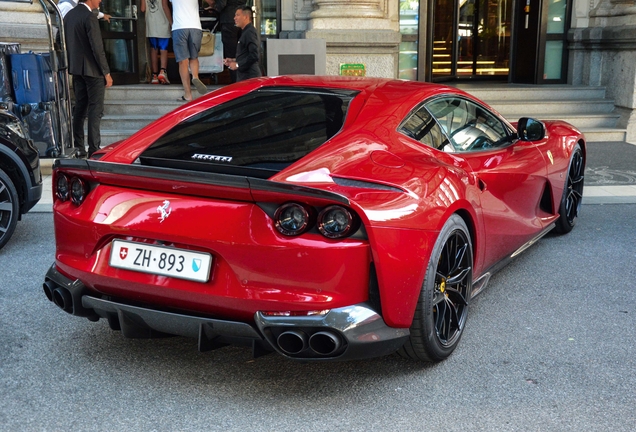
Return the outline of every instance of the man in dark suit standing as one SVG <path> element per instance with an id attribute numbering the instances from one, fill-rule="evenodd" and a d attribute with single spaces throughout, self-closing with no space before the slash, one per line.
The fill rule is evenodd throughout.
<path id="1" fill-rule="evenodd" d="M 84 144 L 84 121 L 88 116 L 88 158 L 100 148 L 101 139 L 100 132 L 100 124 L 103 112 L 105 89 L 113 84 L 103 45 L 97 17 L 91 10 L 99 8 L 101 0 L 79 0 L 79 5 L 67 13 L 64 19 L 64 26 L 67 50 L 69 58 L 69 72 L 73 77 L 73 86 L 75 97 L 75 105 L 73 113 L 73 136 L 77 157 L 86 157 L 86 152 Z"/>
<path id="2" fill-rule="evenodd" d="M 235 58 L 239 36 L 239 28 L 235 25 L 234 18 L 237 9 L 245 5 L 247 0 L 205 0 L 219 15 L 219 20 L 223 46 L 223 58 Z M 230 70 L 230 79 L 232 83 L 236 82 L 236 71 Z"/>
<path id="3" fill-rule="evenodd" d="M 260 45 L 258 35 L 255 28 L 252 23 L 252 9 L 248 6 L 242 6 L 237 9 L 235 14 L 234 21 L 236 26 L 242 29 L 241 35 L 238 42 L 236 58 L 224 58 L 224 64 L 231 70 L 237 71 L 237 82 L 248 79 L 262 76 L 259 64 L 260 54 Z"/>

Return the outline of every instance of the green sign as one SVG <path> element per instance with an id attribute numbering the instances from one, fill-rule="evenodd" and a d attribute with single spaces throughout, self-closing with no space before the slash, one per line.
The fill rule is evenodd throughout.
<path id="1" fill-rule="evenodd" d="M 356 63 L 340 63 L 340 76 L 355 76 L 362 77 L 366 76 L 366 68 L 364 64 Z"/>

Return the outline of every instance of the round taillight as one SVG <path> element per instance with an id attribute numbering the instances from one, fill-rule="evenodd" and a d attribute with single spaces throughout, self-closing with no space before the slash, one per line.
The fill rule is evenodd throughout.
<path id="1" fill-rule="evenodd" d="M 354 216 L 351 211 L 343 207 L 334 205 L 327 207 L 321 211 L 318 217 L 318 229 L 322 235 L 328 238 L 333 239 L 345 237 L 351 233 L 354 225 Z"/>
<path id="2" fill-rule="evenodd" d="M 70 193 L 71 201 L 76 205 L 80 205 L 85 199 L 88 192 L 88 188 L 85 182 L 81 178 L 75 177 L 71 179 L 70 188 Z"/>
<path id="3" fill-rule="evenodd" d="M 306 208 L 299 204 L 295 203 L 287 203 L 280 206 L 276 211 L 274 216 L 276 229 L 282 234 L 288 236 L 295 236 L 300 234 L 306 230 L 309 224 L 310 215 Z"/>
<path id="4" fill-rule="evenodd" d="M 63 201 L 67 201 L 69 198 L 69 181 L 67 176 L 63 174 L 58 174 L 56 182 L 56 195 L 59 200 Z"/>

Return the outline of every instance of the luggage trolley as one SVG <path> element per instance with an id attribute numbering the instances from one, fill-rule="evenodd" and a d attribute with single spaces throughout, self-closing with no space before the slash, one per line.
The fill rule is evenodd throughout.
<path id="1" fill-rule="evenodd" d="M 38 0 L 45 16 L 49 46 L 49 53 L 21 53 L 18 45 L 17 51 L 13 48 L 3 54 L 10 58 L 11 68 L 9 73 L 14 95 L 1 97 L 5 103 L 14 104 L 14 112 L 21 120 L 42 157 L 68 157 L 74 154 L 71 122 L 72 116 L 67 53 L 61 12 L 53 0 Z M 16 3 L 33 3 L 33 0 L 1 0 Z"/>

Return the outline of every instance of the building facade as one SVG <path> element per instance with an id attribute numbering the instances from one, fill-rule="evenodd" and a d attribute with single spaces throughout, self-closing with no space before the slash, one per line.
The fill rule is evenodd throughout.
<path id="1" fill-rule="evenodd" d="M 636 141 L 636 0 L 254 0 L 257 28 L 261 30 L 262 39 L 324 39 L 326 43 L 326 70 L 328 75 L 337 75 L 342 63 L 364 64 L 367 76 L 402 78 L 421 81 L 448 82 L 466 80 L 536 84 L 566 83 L 580 85 L 606 86 L 608 96 L 614 100 L 629 142 Z M 102 9 L 115 17 L 108 23 L 102 23 L 102 31 L 109 62 L 120 83 L 143 82 L 147 60 L 142 17 L 138 12 L 138 0 L 103 0 Z M 0 1 L 0 41 L 21 41 L 25 50 L 46 50 L 46 29 L 38 0 L 34 4 Z"/>

